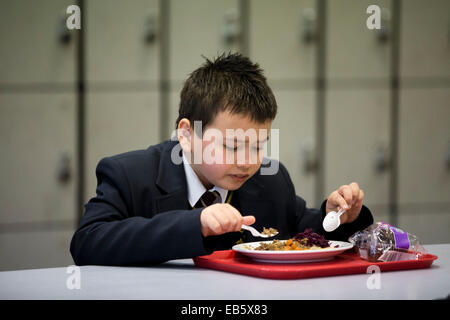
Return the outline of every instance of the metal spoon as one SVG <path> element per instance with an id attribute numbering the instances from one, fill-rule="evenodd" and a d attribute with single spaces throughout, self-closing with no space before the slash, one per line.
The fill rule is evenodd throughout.
<path id="1" fill-rule="evenodd" d="M 337 212 L 333 211 L 328 213 L 325 217 L 323 221 L 323 227 L 325 231 L 329 232 L 333 231 L 338 228 L 340 224 L 340 220 L 339 217 L 346 211 L 342 209 L 341 209 Z"/>
<path id="2" fill-rule="evenodd" d="M 269 235 L 263 234 L 259 232 L 254 228 L 250 226 L 244 225 L 242 225 L 241 228 L 245 230 L 250 231 L 253 236 L 258 237 L 266 238 L 275 236 L 278 232 L 274 234 Z"/>

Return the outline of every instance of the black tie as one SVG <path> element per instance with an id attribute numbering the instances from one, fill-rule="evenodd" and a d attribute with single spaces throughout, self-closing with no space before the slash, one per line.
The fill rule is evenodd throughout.
<path id="1" fill-rule="evenodd" d="M 220 194 L 216 191 L 210 192 L 211 191 L 206 191 L 202 196 L 198 202 L 196 203 L 195 208 L 200 208 L 204 207 L 209 206 L 216 203 L 222 203 Z"/>

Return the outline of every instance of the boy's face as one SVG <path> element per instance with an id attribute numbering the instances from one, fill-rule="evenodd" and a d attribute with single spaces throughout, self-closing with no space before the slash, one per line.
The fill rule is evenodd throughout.
<path id="1" fill-rule="evenodd" d="M 263 123 L 253 122 L 250 117 L 237 114 L 232 114 L 228 111 L 220 111 L 215 118 L 206 128 L 202 128 L 203 133 L 201 137 L 194 133 L 194 125 L 187 119 L 180 120 L 178 127 L 178 137 L 181 146 L 187 158 L 203 185 L 208 189 L 215 185 L 228 190 L 235 190 L 241 187 L 243 183 L 256 173 L 260 167 L 264 151 L 265 143 L 268 139 L 271 125 L 270 119 Z"/>

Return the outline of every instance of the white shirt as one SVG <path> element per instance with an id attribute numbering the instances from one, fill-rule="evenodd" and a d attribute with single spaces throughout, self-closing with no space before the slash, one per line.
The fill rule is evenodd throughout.
<path id="1" fill-rule="evenodd" d="M 184 151 L 182 156 L 185 173 L 187 182 L 188 200 L 191 206 L 194 207 L 201 197 L 207 190 L 201 182 L 197 175 L 194 171 L 191 166 L 188 162 L 185 156 Z M 228 190 L 222 188 L 215 186 L 207 191 L 212 191 L 216 190 L 220 195 L 223 204 L 225 202 L 228 192 Z"/>

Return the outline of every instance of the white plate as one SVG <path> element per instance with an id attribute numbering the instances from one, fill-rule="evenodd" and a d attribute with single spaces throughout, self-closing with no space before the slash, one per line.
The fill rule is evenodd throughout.
<path id="1" fill-rule="evenodd" d="M 353 244 L 348 242 L 336 241 L 330 241 L 330 247 L 321 249 L 296 250 L 276 251 L 271 251 L 255 250 L 254 248 L 258 247 L 262 243 L 270 243 L 273 241 L 260 241 L 256 242 L 246 243 L 236 245 L 232 247 L 233 250 L 249 257 L 258 262 L 271 263 L 301 263 L 327 261 L 332 259 L 337 255 L 353 247 Z M 335 248 L 333 247 L 339 244 L 339 247 Z"/>

